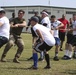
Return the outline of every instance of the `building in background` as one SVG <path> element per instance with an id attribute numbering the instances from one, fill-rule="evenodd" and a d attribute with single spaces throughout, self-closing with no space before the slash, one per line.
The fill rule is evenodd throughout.
<path id="1" fill-rule="evenodd" d="M 25 12 L 25 16 L 24 17 L 28 23 L 28 19 L 35 14 L 34 13 L 34 12 L 38 12 L 39 14 L 40 15 L 41 15 L 41 11 L 45 9 L 48 11 L 49 15 L 49 16 L 53 15 L 57 16 L 55 17 L 58 18 L 62 17 L 62 14 L 65 14 L 66 15 L 66 19 L 70 20 L 68 19 L 72 17 L 73 16 L 71 15 L 76 13 L 76 9 L 74 8 L 60 7 L 49 6 L 45 6 L 37 5 L 39 6 L 33 5 L 35 6 L 3 6 L 0 8 L 4 8 L 6 10 L 6 14 L 8 18 L 11 18 L 12 12 L 15 12 L 16 17 L 17 15 L 17 13 L 19 9 L 23 9 Z M 22 30 L 25 31 L 25 30 L 26 29 Z"/>

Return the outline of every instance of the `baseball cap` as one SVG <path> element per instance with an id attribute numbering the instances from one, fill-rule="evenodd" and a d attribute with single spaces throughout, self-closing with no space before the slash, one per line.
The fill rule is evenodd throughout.
<path id="1" fill-rule="evenodd" d="M 2 8 L 0 8 L 0 13 L 5 13 L 5 10 Z"/>
<path id="2" fill-rule="evenodd" d="M 30 21 L 32 21 L 39 22 L 39 21 L 38 17 L 31 17 Z"/>

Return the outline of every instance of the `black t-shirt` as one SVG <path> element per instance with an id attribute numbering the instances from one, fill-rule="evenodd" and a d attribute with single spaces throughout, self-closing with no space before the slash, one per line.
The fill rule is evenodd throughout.
<path id="1" fill-rule="evenodd" d="M 21 34 L 23 27 L 12 27 L 12 32 L 11 30 L 12 34 L 19 35 Z M 19 19 L 18 17 L 14 19 L 13 19 L 12 23 L 13 21 L 13 25 L 18 24 L 24 23 L 22 22 L 26 20 L 22 18 L 23 19 Z"/>

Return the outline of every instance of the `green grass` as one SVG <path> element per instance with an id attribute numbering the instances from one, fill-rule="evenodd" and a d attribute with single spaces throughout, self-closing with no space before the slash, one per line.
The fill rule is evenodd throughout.
<path id="1" fill-rule="evenodd" d="M 11 48 L 7 55 L 6 59 L 9 61 L 5 63 L 0 62 L 0 75 L 76 75 L 76 60 L 75 59 L 71 60 L 63 60 L 61 59 L 63 55 L 64 52 L 62 51 L 63 52 L 59 52 L 59 56 L 60 60 L 58 61 L 53 61 L 54 53 L 54 46 L 49 52 L 51 60 L 51 66 L 52 68 L 48 70 L 42 69 L 45 67 L 46 63 L 45 61 L 41 62 L 38 62 L 38 68 L 40 69 L 36 70 L 27 70 L 27 68 L 31 66 L 33 63 L 32 61 L 27 61 L 27 57 L 28 59 L 32 54 L 32 39 L 31 34 L 29 34 L 23 33 L 22 36 L 25 43 L 25 48 L 19 60 L 22 62 L 20 64 L 14 63 L 12 61 L 16 52 L 17 48 L 16 46 Z M 0 51 L 0 57 L 1 57 L 4 47 L 5 46 L 3 46 Z"/>

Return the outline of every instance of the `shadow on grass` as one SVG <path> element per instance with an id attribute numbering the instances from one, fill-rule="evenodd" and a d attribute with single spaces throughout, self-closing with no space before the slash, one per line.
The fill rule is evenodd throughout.
<path id="1" fill-rule="evenodd" d="M 14 70 L 30 70 L 28 68 L 24 68 L 16 67 L 0 67 L 2 69 L 6 69 L 11 70 L 9 69 Z"/>
<path id="2" fill-rule="evenodd" d="M 76 70 L 65 70 L 67 71 L 61 73 L 72 75 L 76 75 Z"/>

